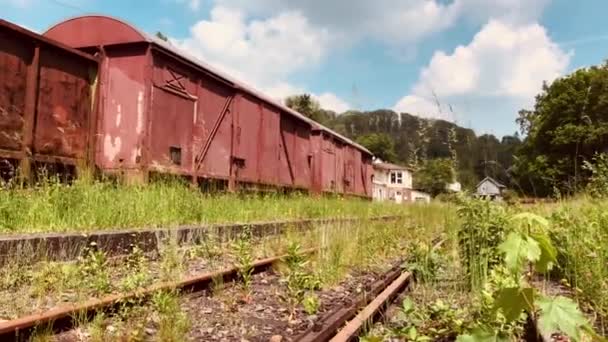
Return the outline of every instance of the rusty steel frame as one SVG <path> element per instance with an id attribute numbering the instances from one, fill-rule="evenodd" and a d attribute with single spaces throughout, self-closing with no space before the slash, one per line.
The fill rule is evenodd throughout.
<path id="1" fill-rule="evenodd" d="M 207 290 L 216 280 L 221 279 L 226 282 L 237 279 L 240 269 L 236 267 L 215 272 L 211 272 L 192 277 L 176 282 L 164 282 L 139 290 L 120 295 L 110 295 L 100 299 L 93 299 L 81 304 L 69 305 L 53 309 L 40 314 L 35 314 L 13 320 L 0 323 L 0 340 L 17 340 L 29 335 L 35 326 L 44 326 L 54 331 L 64 329 L 73 326 L 76 317 L 90 317 L 94 313 L 118 307 L 120 304 L 135 301 L 139 302 L 149 299 L 153 294 L 164 291 L 171 291 L 178 290 L 183 292 Z M 274 264 L 284 259 L 288 255 L 282 255 L 259 260 L 253 263 L 252 268 L 254 274 L 266 271 Z M 308 254 L 317 253 L 317 248 L 303 250 L 301 254 Z"/>

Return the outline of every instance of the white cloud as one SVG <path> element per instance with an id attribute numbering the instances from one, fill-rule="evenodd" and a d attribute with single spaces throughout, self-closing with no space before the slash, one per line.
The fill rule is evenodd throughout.
<path id="1" fill-rule="evenodd" d="M 243 12 L 237 10 L 221 7 L 215 7 L 211 13 L 211 19 L 200 21 L 191 28 L 191 37 L 187 39 L 177 42 L 179 46 L 193 53 L 206 61 L 242 78 L 259 87 L 266 87 L 278 80 L 284 80 L 288 75 L 318 64 L 327 53 L 328 45 L 328 35 L 326 30 L 314 28 L 308 23 L 307 19 L 296 12 L 284 12 L 264 20 L 247 21 Z"/>
<path id="2" fill-rule="evenodd" d="M 275 99 L 282 102 L 287 96 L 308 92 L 303 88 L 290 84 L 287 80 L 291 75 L 319 64 L 327 54 L 330 42 L 327 30 L 312 27 L 306 18 L 297 12 L 283 12 L 263 20 L 247 21 L 245 14 L 239 10 L 219 6 L 213 9 L 209 20 L 198 21 L 191 29 L 191 37 L 183 40 L 173 40 L 176 45 L 234 77 L 263 91 Z M 349 108 L 348 104 L 330 92 L 319 95 L 312 94 L 325 108 L 341 112 Z"/>
<path id="3" fill-rule="evenodd" d="M 337 113 L 343 113 L 352 108 L 347 102 L 332 93 L 327 92 L 320 95 L 313 95 L 319 102 L 322 108 L 333 111 Z"/>
<path id="4" fill-rule="evenodd" d="M 419 79 L 409 94 L 398 102 L 394 109 L 405 112 L 420 113 L 454 119 L 451 115 L 451 111 L 443 107 L 439 115 L 433 99 L 437 99 L 446 104 L 457 104 L 461 108 L 465 102 L 477 102 L 475 98 L 492 98 L 501 99 L 520 106 L 529 106 L 533 101 L 534 97 L 541 89 L 543 81 L 551 81 L 565 72 L 570 62 L 571 53 L 564 51 L 550 39 L 544 27 L 536 24 L 519 25 L 491 19 L 475 36 L 468 45 L 458 47 L 450 54 L 440 51 L 436 52 L 428 65 L 421 71 Z"/>
<path id="5" fill-rule="evenodd" d="M 478 24 L 482 24 L 492 17 L 513 23 L 528 23 L 537 19 L 551 0 L 454 0 L 449 3 L 438 0 L 381 0 L 377 1 L 361 0 L 342 1 L 312 0 L 303 1 L 299 0 L 214 0 L 220 5 L 241 10 L 250 15 L 258 16 L 270 15 L 279 11 L 298 11 L 310 21 L 313 26 L 326 28 L 341 41 L 356 41 L 367 38 L 378 40 L 394 45 L 415 42 L 429 35 L 450 28 L 462 19 Z"/>

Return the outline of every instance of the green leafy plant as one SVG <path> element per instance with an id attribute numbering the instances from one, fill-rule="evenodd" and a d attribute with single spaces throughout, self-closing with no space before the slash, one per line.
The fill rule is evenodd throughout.
<path id="1" fill-rule="evenodd" d="M 309 315 L 313 315 L 317 313 L 319 309 L 320 305 L 319 299 L 318 298 L 315 294 L 311 293 L 309 293 L 303 298 L 302 303 L 305 312 Z"/>
<path id="2" fill-rule="evenodd" d="M 251 283 L 253 271 L 253 265 L 254 261 L 253 257 L 251 253 L 251 244 L 248 237 L 240 237 L 233 245 L 236 257 L 236 262 L 235 264 L 239 271 L 239 276 L 242 282 L 244 290 L 248 293 L 250 292 Z"/>
<path id="3" fill-rule="evenodd" d="M 88 287 L 98 293 L 109 293 L 111 289 L 110 277 L 108 271 L 108 261 L 105 253 L 100 250 L 94 250 L 90 249 L 85 257 L 80 259 L 80 271 L 83 283 Z"/>
<path id="4" fill-rule="evenodd" d="M 452 304 L 439 299 L 421 306 L 417 306 L 408 296 L 402 303 L 396 322 L 391 330 L 391 335 L 409 341 L 436 341 L 453 340 L 459 332 L 463 331 L 465 326 L 468 324 L 465 318 L 466 312 Z"/>
<path id="5" fill-rule="evenodd" d="M 507 214 L 504 208 L 489 201 L 473 199 L 463 200 L 461 205 L 458 210 L 458 214 L 462 221 L 458 234 L 458 241 L 461 264 L 465 272 L 469 285 L 471 289 L 482 289 L 491 270 L 497 265 L 501 264 L 501 253 L 497 248 L 502 241 L 508 230 Z"/>
<path id="6" fill-rule="evenodd" d="M 549 225 L 547 220 L 537 215 L 529 213 L 521 213 L 512 217 L 512 221 L 516 229 L 510 233 L 505 240 L 498 248 L 504 254 L 504 265 L 508 279 L 512 285 L 497 288 L 494 293 L 494 311 L 504 317 L 507 324 L 521 319 L 522 315 L 537 316 L 542 334 L 551 334 L 557 332 L 565 332 L 573 341 L 579 341 L 583 333 L 599 339 L 574 302 L 564 297 L 549 298 L 539 293 L 527 283 L 526 278 L 530 273 L 524 274 L 528 265 L 532 264 L 538 272 L 545 272 L 551 269 L 555 263 L 557 253 L 546 232 Z M 506 336 L 500 336 L 500 332 L 487 326 L 480 326 L 470 333 L 459 336 L 458 341 L 477 341 L 500 340 Z"/>
<path id="7" fill-rule="evenodd" d="M 407 269 L 413 272 L 416 276 L 417 281 L 424 282 L 430 282 L 435 280 L 440 264 L 441 264 L 440 255 L 432 246 L 423 242 L 418 242 L 410 245 L 407 252 L 408 258 L 404 266 Z"/>
<path id="8" fill-rule="evenodd" d="M 156 293 L 152 298 L 152 304 L 158 317 L 158 333 L 157 337 L 159 341 L 164 341 L 173 342 L 184 341 L 189 331 L 190 323 L 187 316 L 182 310 L 180 306 L 179 297 L 178 293 L 172 292 L 161 292 Z"/>
<path id="9" fill-rule="evenodd" d="M 125 270 L 127 274 L 121 281 L 119 286 L 122 291 L 131 291 L 145 286 L 150 282 L 151 278 L 148 268 L 148 259 L 142 250 L 138 247 L 134 246 L 126 261 Z"/>

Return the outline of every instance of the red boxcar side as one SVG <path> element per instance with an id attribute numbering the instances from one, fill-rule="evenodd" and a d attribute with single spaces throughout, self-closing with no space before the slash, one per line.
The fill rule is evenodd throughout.
<path id="1" fill-rule="evenodd" d="M 93 143 L 91 139 L 95 126 L 96 100 L 98 60 L 83 53 L 4 21 L 0 20 L 0 157 L 0 172 L 6 174 L 7 161 L 13 168 L 20 164 L 21 170 L 25 176 L 29 176 L 33 164 L 52 164 L 57 163 L 74 166 L 86 163 L 92 157 Z"/>
<path id="2" fill-rule="evenodd" d="M 100 130 L 101 140 L 97 163 L 103 170 L 128 169 L 146 175 L 148 170 L 180 174 L 195 178 L 227 180 L 230 187 L 238 185 L 269 185 L 310 190 L 314 192 L 337 192 L 369 197 L 365 177 L 371 177 L 371 173 L 364 173 L 367 167 L 364 163 L 371 154 L 363 148 L 284 106 L 273 101 L 204 64 L 177 51 L 169 45 L 145 34 L 120 20 L 101 16 L 88 16 L 68 20 L 50 29 L 45 35 L 86 51 L 97 50 L 105 57 L 102 78 L 103 107 L 101 111 Z M 96 30 L 86 30 L 89 25 Z"/>

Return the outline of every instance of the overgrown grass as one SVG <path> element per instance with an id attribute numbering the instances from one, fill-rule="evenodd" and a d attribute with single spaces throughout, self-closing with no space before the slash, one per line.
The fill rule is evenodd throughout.
<path id="1" fill-rule="evenodd" d="M 582 302 L 587 309 L 597 314 L 597 324 L 602 334 L 608 335 L 608 201 L 584 197 L 580 197 L 575 200 L 569 201 L 563 201 L 549 209 L 543 206 L 535 209 L 544 212 L 551 212 L 548 216 L 552 225 L 551 238 L 557 248 L 559 267 L 553 275 L 557 280 L 561 280 L 573 289 L 574 296 Z"/>
<path id="2" fill-rule="evenodd" d="M 406 214 L 409 210 L 406 206 L 387 203 L 373 203 L 365 200 L 324 197 L 317 198 L 299 194 L 285 195 L 277 193 L 255 194 L 204 194 L 182 182 L 174 181 L 160 181 L 142 186 L 132 186 L 113 183 L 82 180 L 77 180 L 71 186 L 52 181 L 44 182 L 35 187 L 27 188 L 0 189 L 0 233 L 85 231 L 98 229 L 152 227 L 167 227 L 186 224 L 199 224 L 313 218 L 338 217 L 362 217 Z"/>

